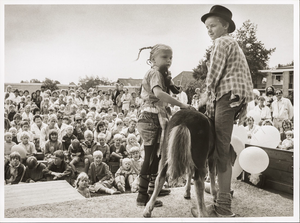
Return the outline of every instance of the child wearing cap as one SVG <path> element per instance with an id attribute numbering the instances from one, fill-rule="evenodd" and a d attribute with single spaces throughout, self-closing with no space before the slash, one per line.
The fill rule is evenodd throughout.
<path id="1" fill-rule="evenodd" d="M 246 118 L 247 106 L 249 102 L 254 100 L 252 78 L 246 58 L 242 50 L 236 40 L 232 38 L 229 34 L 235 30 L 235 24 L 232 19 L 232 14 L 230 10 L 220 5 L 216 5 L 211 8 L 210 12 L 202 16 L 201 20 L 205 25 L 207 29 L 209 37 L 213 40 L 213 47 L 209 61 L 207 62 L 208 70 L 206 81 L 206 90 L 200 102 L 200 107 L 206 104 L 206 113 L 208 117 L 214 120 L 216 136 L 215 143 L 217 158 L 217 171 L 219 187 L 216 203 L 212 206 L 218 216 L 232 217 L 236 215 L 231 211 L 231 196 L 230 192 L 231 188 L 232 162 L 231 158 L 235 152 L 230 145 L 231 136 L 233 128 L 233 124 L 236 119 L 239 119 L 239 124 L 242 124 Z M 198 216 L 198 213 L 192 211 L 193 216 Z"/>
<path id="2" fill-rule="evenodd" d="M 55 180 L 65 180 L 70 183 L 71 183 L 72 169 L 64 160 L 64 154 L 62 150 L 58 150 L 53 153 L 53 161 L 46 167 L 48 168 L 43 169 L 43 172 L 47 178 L 48 181 Z"/>

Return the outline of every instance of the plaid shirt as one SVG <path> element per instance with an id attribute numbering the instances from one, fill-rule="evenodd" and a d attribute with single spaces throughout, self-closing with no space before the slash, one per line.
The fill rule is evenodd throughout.
<path id="1" fill-rule="evenodd" d="M 219 100 L 223 96 L 231 91 L 231 99 L 235 99 L 235 95 L 239 96 L 240 100 L 235 102 L 231 102 L 231 107 L 239 106 L 242 103 L 244 103 L 243 110 L 246 110 L 247 103 L 254 100 L 252 79 L 246 58 L 242 50 L 234 39 L 227 34 L 222 36 L 214 41 L 213 49 L 211 53 L 210 61 L 208 64 L 208 72 L 206 80 L 207 91 L 209 96 L 206 106 L 207 114 L 210 118 L 214 118 L 215 109 L 214 108 L 214 102 Z M 246 112 L 247 111 L 240 113 L 239 119 L 241 120 L 245 118 Z"/>

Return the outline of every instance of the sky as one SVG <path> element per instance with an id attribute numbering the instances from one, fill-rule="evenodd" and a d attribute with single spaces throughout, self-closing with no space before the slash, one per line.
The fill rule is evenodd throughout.
<path id="1" fill-rule="evenodd" d="M 204 56 L 206 50 L 212 43 L 207 33 L 205 26 L 201 21 L 201 16 L 208 13 L 213 4 L 200 1 L 166 1 L 162 4 L 147 2 L 149 4 L 133 4 L 123 1 L 127 4 L 106 4 L 102 1 L 91 1 L 95 4 L 86 4 L 86 1 L 41 1 L 32 3 L 26 0 L 11 4 L 12 1 L 4 1 L 4 62 L 4 81 L 9 84 L 34 79 L 42 81 L 46 78 L 57 80 L 62 84 L 78 83 L 80 79 L 89 76 L 100 76 L 115 82 L 118 78 L 137 78 L 141 79 L 149 68 L 145 61 L 149 58 L 150 49 L 142 51 L 139 61 L 135 61 L 140 48 L 161 43 L 171 46 L 173 50 L 173 63 L 170 69 L 173 77 L 184 71 L 192 71 Z M 293 1 L 284 1 L 284 4 L 274 4 L 263 0 L 255 4 L 243 4 L 227 1 L 213 1 L 228 8 L 232 11 L 237 30 L 247 19 L 257 25 L 257 37 L 268 49 L 276 47 L 276 51 L 270 56 L 269 67 L 289 63 L 294 60 L 294 10 Z M 48 4 L 37 5 L 41 2 Z"/>

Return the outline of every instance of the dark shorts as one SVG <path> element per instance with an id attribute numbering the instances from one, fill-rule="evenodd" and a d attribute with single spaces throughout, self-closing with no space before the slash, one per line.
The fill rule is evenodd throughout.
<path id="1" fill-rule="evenodd" d="M 161 129 L 159 121 L 158 114 L 147 112 L 142 112 L 139 116 L 137 126 L 138 132 L 139 130 L 140 135 L 143 140 L 145 146 L 149 146 L 153 145 L 158 142 L 159 136 L 161 133 Z"/>

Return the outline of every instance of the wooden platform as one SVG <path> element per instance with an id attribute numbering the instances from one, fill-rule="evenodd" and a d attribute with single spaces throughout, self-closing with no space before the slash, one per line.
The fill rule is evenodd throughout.
<path id="1" fill-rule="evenodd" d="M 293 156 L 294 155 L 292 151 L 289 151 L 276 149 L 264 147 L 258 147 L 262 149 L 268 154 L 269 158 L 269 165 L 267 169 L 263 172 L 261 173 L 266 177 L 266 181 L 264 187 L 264 188 L 268 189 L 267 188 L 276 190 L 290 194 L 293 194 L 293 185 L 294 179 Z M 246 144 L 246 147 L 251 146 L 253 145 L 250 145 Z"/>
<path id="2" fill-rule="evenodd" d="M 86 199 L 82 195 L 77 192 L 67 181 L 63 180 L 56 181 L 52 181 L 32 183 L 22 183 L 15 185 L 5 185 L 4 192 L 5 190 L 5 209 L 12 208 L 26 207 L 29 206 L 59 202 L 69 201 L 73 200 Z"/>

